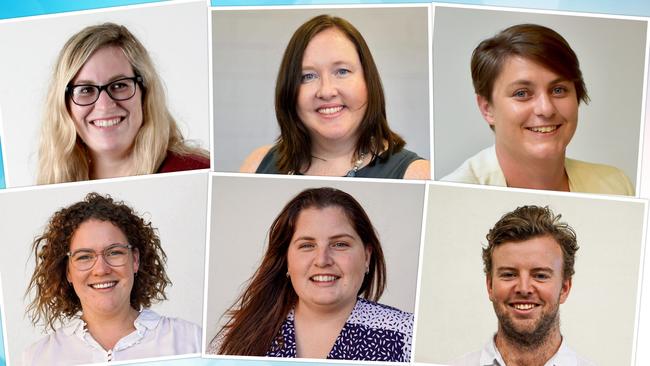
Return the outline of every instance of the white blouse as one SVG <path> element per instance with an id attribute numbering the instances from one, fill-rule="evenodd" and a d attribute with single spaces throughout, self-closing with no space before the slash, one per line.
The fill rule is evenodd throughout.
<path id="1" fill-rule="evenodd" d="M 85 322 L 79 317 L 75 317 L 70 323 L 50 334 L 28 347 L 23 353 L 23 365 L 65 365 L 130 360 L 142 358 L 201 353 L 201 329 L 198 325 L 181 319 L 164 317 L 149 309 L 143 309 L 134 322 L 136 330 L 119 340 L 112 349 L 106 350 L 97 342 L 87 330 Z"/>

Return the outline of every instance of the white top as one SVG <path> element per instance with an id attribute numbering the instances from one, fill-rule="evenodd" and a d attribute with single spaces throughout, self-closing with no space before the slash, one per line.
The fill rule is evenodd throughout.
<path id="1" fill-rule="evenodd" d="M 494 342 L 493 336 L 485 345 L 482 350 L 469 353 L 451 362 L 450 365 L 457 366 L 506 366 Z M 575 351 L 568 347 L 563 339 L 559 349 L 543 366 L 595 366 L 596 364 L 579 356 Z"/>
<path id="2" fill-rule="evenodd" d="M 635 196 L 635 190 L 628 178 L 621 170 L 615 167 L 601 164 L 597 164 L 566 158 L 565 163 L 565 168 L 569 181 L 569 188 L 571 192 L 625 195 Z M 452 173 L 442 178 L 441 181 L 499 186 L 507 186 L 505 177 L 500 167 L 494 145 L 481 151 L 466 161 Z"/>
<path id="3" fill-rule="evenodd" d="M 114 361 L 195 353 L 201 353 L 201 328 L 196 324 L 180 319 L 161 316 L 149 309 L 143 309 L 134 322 L 136 330 L 119 340 L 111 350 L 105 350 L 91 335 L 86 329 L 86 324 L 80 317 L 76 317 L 65 326 L 46 336 L 26 349 L 23 353 L 23 365 L 65 365 Z"/>

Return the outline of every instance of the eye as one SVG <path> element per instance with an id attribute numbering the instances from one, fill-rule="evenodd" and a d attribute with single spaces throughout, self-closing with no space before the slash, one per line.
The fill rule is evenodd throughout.
<path id="1" fill-rule="evenodd" d="M 96 88 L 93 86 L 80 85 L 82 86 L 75 86 L 73 90 L 73 91 L 75 95 L 83 96 L 92 95 L 96 93 Z"/>
<path id="2" fill-rule="evenodd" d="M 351 246 L 350 245 L 350 244 L 344 241 L 338 241 L 333 243 L 332 242 L 331 246 L 336 249 L 345 249 Z"/>
<path id="3" fill-rule="evenodd" d="M 514 98 L 519 99 L 527 99 L 530 95 L 529 91 L 525 89 L 517 89 L 512 95 Z"/>
<path id="4" fill-rule="evenodd" d="M 350 74 L 352 72 L 349 70 L 344 68 L 340 68 L 336 70 L 335 75 L 339 77 L 344 77 Z"/>
<path id="5" fill-rule="evenodd" d="M 318 78 L 318 76 L 316 73 L 312 72 L 306 72 L 308 73 L 303 73 L 301 77 L 301 83 L 307 83 L 312 81 Z"/>
<path id="6" fill-rule="evenodd" d="M 544 281 L 550 279 L 551 277 L 549 274 L 545 273 L 537 273 L 533 275 L 534 279 L 541 281 Z"/>
<path id="7" fill-rule="evenodd" d="M 298 249 L 307 250 L 312 249 L 316 246 L 315 243 L 309 242 L 300 242 L 302 243 L 298 243 Z"/>
<path id="8" fill-rule="evenodd" d="M 516 274 L 513 272 L 503 272 L 499 273 L 499 278 L 507 280 L 512 279 L 516 277 Z"/>
<path id="9" fill-rule="evenodd" d="M 95 256 L 94 253 L 84 252 L 79 252 L 73 255 L 73 260 L 77 262 L 88 262 L 94 260 Z"/>
<path id="10" fill-rule="evenodd" d="M 117 91 L 128 88 L 128 84 L 126 82 L 122 81 L 118 81 L 111 84 L 110 85 L 111 90 Z"/>
<path id="11" fill-rule="evenodd" d="M 566 87 L 562 86 L 556 86 L 552 88 L 552 94 L 557 96 L 561 96 L 565 95 L 568 91 L 568 90 Z"/>
<path id="12" fill-rule="evenodd" d="M 121 247 L 109 247 L 104 251 L 104 255 L 108 257 L 118 257 L 126 255 L 127 253 L 126 249 Z"/>

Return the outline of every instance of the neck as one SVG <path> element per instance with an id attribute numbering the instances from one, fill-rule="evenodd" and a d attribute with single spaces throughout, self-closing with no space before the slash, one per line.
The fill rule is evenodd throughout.
<path id="1" fill-rule="evenodd" d="M 353 142 L 347 143 L 336 142 L 338 143 L 320 142 L 314 141 L 311 152 L 312 157 L 310 167 L 302 172 L 309 175 L 342 176 L 348 173 L 353 167 L 359 158 L 356 154 L 356 139 Z M 369 157 L 367 153 L 359 167 L 361 167 L 369 162 Z"/>
<path id="2" fill-rule="evenodd" d="M 532 345 L 522 345 L 506 337 L 500 328 L 494 339 L 495 345 L 502 357 L 506 365 L 511 366 L 538 366 L 542 366 L 557 353 L 562 342 L 562 337 L 560 333 L 559 324 L 553 328 L 542 342 Z"/>
<path id="3" fill-rule="evenodd" d="M 106 314 L 101 314 L 90 312 L 84 312 L 81 318 L 85 321 L 87 330 L 98 343 L 106 350 L 112 349 L 118 341 L 135 330 L 134 322 L 140 313 L 129 306 L 128 309 L 123 310 L 116 313 Z"/>
<path id="4" fill-rule="evenodd" d="M 499 165 L 505 177 L 506 181 L 508 187 L 562 191 L 569 191 L 569 182 L 564 165 L 565 155 L 552 159 L 527 159 L 520 157 L 514 157 L 504 152 L 496 144 L 496 152 Z"/>
<path id="5" fill-rule="evenodd" d="M 97 154 L 91 153 L 90 172 L 90 179 L 98 179 L 120 177 L 132 175 L 133 162 L 131 154 L 115 155 Z"/>

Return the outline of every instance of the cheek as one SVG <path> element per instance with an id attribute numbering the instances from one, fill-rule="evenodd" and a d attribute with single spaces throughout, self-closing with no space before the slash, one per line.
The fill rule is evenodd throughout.
<path id="1" fill-rule="evenodd" d="M 89 109 L 88 107 L 81 107 L 74 104 L 71 104 L 70 108 L 69 109 L 69 113 L 74 122 L 75 126 L 78 130 L 84 123 L 85 117 L 88 115 Z"/>

